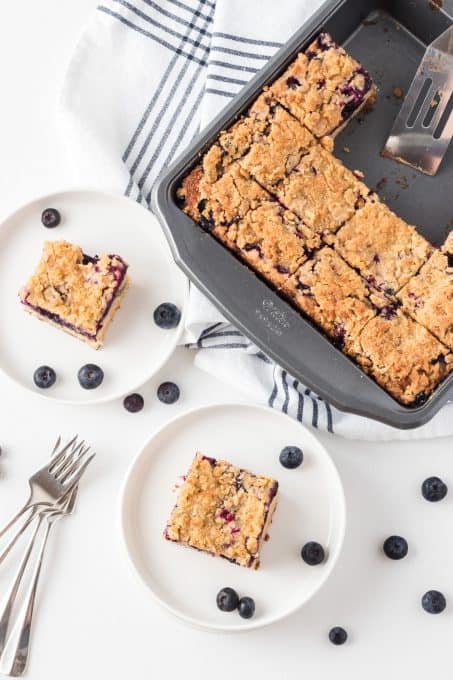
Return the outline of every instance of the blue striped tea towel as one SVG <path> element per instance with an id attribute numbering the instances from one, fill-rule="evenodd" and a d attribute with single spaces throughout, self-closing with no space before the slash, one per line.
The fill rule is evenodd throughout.
<path id="1" fill-rule="evenodd" d="M 60 103 L 60 121 L 64 140 L 69 146 L 71 165 L 80 184 L 124 194 L 148 207 L 153 186 L 162 169 L 172 162 L 203 126 L 207 124 L 321 4 L 320 0 L 144 0 L 102 0 L 81 37 L 69 66 Z M 247 391 L 253 399 L 279 409 L 311 426 L 352 438 L 375 439 L 418 438 L 453 434 L 453 405 L 448 405 L 427 425 L 415 431 L 402 432 L 366 419 L 339 412 L 273 363 L 238 331 L 234 329 L 196 289 L 192 286 L 186 328 L 186 341 L 190 347 L 199 348 L 194 360 L 199 367 Z"/>

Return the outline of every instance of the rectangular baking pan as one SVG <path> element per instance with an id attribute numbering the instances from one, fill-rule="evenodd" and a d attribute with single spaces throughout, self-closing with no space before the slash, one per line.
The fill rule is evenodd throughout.
<path id="1" fill-rule="evenodd" d="M 349 168 L 363 170 L 367 185 L 376 189 L 383 200 L 406 221 L 413 223 L 427 239 L 439 246 L 453 227 L 453 211 L 451 197 L 453 186 L 453 144 L 435 178 L 428 177 L 396 162 L 382 158 L 380 154 L 402 102 L 399 91 L 406 92 L 428 44 L 452 23 L 452 18 L 438 6 L 442 0 L 335 0 L 327 2 L 286 44 L 196 140 L 159 181 L 153 192 L 153 206 L 168 239 L 176 262 L 194 283 L 220 310 L 225 316 L 265 353 L 304 384 L 339 409 L 371 418 L 401 429 L 415 428 L 429 421 L 448 400 L 453 398 L 453 374 L 443 382 L 425 404 L 417 408 L 403 407 L 344 355 L 317 329 L 210 235 L 206 233 L 179 209 L 175 201 L 176 191 L 182 179 L 215 140 L 221 130 L 229 127 L 253 102 L 263 87 L 273 82 L 321 30 L 327 31 L 370 71 L 379 89 L 377 102 L 373 110 L 350 122 L 335 144 L 335 153 Z"/>

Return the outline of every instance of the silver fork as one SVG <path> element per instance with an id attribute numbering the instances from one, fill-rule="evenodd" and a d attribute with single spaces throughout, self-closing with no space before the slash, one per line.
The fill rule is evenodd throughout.
<path id="1" fill-rule="evenodd" d="M 16 524 L 23 515 L 30 511 L 30 515 L 0 554 L 0 563 L 5 559 L 19 538 L 24 532 L 38 512 L 43 509 L 52 507 L 76 487 L 86 468 L 91 461 L 95 454 L 87 455 L 90 448 L 82 441 L 77 443 L 77 435 L 59 451 L 62 437 L 59 437 L 54 448 L 50 463 L 45 466 L 32 476 L 29 481 L 30 489 L 30 496 L 23 507 L 6 525 L 0 532 L 0 539 Z"/>
<path id="2" fill-rule="evenodd" d="M 46 547 L 51 530 L 57 520 L 72 513 L 77 499 L 78 487 L 75 487 L 71 493 L 54 509 L 43 509 L 39 515 L 38 525 L 30 541 L 15 581 L 12 587 L 4 610 L 0 620 L 0 660 L 5 649 L 7 639 L 10 628 L 12 612 L 22 579 L 33 551 L 35 541 L 42 523 L 46 521 L 46 525 L 39 549 L 26 602 L 24 606 L 24 613 L 20 623 L 19 632 L 10 669 L 6 670 L 0 669 L 1 673 L 14 677 L 21 676 L 24 672 L 27 664 L 30 646 L 31 629 L 35 602 Z"/>

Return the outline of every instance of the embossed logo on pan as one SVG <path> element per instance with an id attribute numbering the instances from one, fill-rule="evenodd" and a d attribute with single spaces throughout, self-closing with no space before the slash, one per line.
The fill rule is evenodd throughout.
<path id="1" fill-rule="evenodd" d="M 280 336 L 286 331 L 290 329 L 290 324 L 287 318 L 286 312 L 278 308 L 274 301 L 270 299 L 264 299 L 260 308 L 255 310 L 255 315 L 263 324 L 267 328 L 273 333 L 278 336 Z"/>

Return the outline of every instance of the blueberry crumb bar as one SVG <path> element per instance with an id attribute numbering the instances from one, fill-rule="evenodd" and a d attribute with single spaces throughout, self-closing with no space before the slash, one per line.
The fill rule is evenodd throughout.
<path id="1" fill-rule="evenodd" d="M 319 325 L 332 340 L 333 344 L 347 353 L 351 351 L 362 329 L 377 313 L 386 314 L 393 313 L 394 306 L 382 294 L 374 290 L 350 267 L 342 259 L 332 248 L 326 246 L 317 252 L 314 257 L 303 264 L 287 281 L 280 291 L 298 308 Z"/>
<path id="2" fill-rule="evenodd" d="M 300 53 L 297 58 L 279 79 L 270 88 L 271 94 L 318 138 L 328 135 L 335 135 L 366 105 L 374 100 L 376 91 L 368 72 L 326 33 L 321 33 L 305 52 Z"/>
<path id="3" fill-rule="evenodd" d="M 278 499 L 278 482 L 268 477 L 256 475 L 225 462 L 197 453 L 191 465 L 164 533 L 165 539 L 224 558 L 235 564 L 257 570 L 260 563 L 260 550 L 267 534 Z"/>
<path id="4" fill-rule="evenodd" d="M 423 325 L 451 350 L 453 350 L 453 232 L 451 232 L 441 249 L 436 249 L 429 259 L 420 270 L 418 274 L 409 280 L 399 293 L 398 297 L 405 311 L 418 322 Z"/>
<path id="5" fill-rule="evenodd" d="M 432 392 L 453 369 L 453 357 L 446 346 L 441 343 L 427 330 L 412 319 L 400 309 L 395 309 L 394 312 L 376 316 L 362 329 L 354 348 L 354 357 L 358 364 L 395 398 L 402 404 L 416 407 L 424 404 Z"/>
<path id="6" fill-rule="evenodd" d="M 85 254 L 80 247 L 64 241 L 49 241 L 44 244 L 42 256 L 34 273 L 19 293 L 20 300 L 26 311 L 40 319 L 46 321 L 80 339 L 96 349 L 101 346 L 106 331 L 120 305 L 129 284 L 128 266 L 120 256 L 105 254 L 92 257 Z"/>
<path id="7" fill-rule="evenodd" d="M 334 239 L 334 246 L 341 256 L 365 278 L 371 286 L 392 296 L 415 275 L 431 254 L 433 248 L 417 231 L 413 226 L 407 224 L 376 198 L 367 201 L 364 207 L 355 213 L 348 223 L 339 230 Z"/>
<path id="8" fill-rule="evenodd" d="M 255 210 L 249 211 L 244 218 L 240 220 L 230 228 L 230 237 L 239 256 L 257 272 L 261 274 L 277 288 L 281 286 L 297 268 L 303 262 L 320 246 L 320 238 L 291 212 L 286 210 L 277 202 L 268 201 L 264 203 Z"/>
<path id="9" fill-rule="evenodd" d="M 316 145 L 306 154 L 302 158 L 296 168 L 275 187 L 274 191 L 280 201 L 317 233 L 325 237 L 333 234 L 352 217 L 359 208 L 363 206 L 370 192 L 361 179 L 348 169 L 337 159 L 320 145 Z"/>

